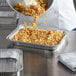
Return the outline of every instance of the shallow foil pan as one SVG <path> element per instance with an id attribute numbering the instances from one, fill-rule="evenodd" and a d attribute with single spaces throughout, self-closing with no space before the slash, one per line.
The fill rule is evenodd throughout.
<path id="1" fill-rule="evenodd" d="M 20 46 L 23 47 L 32 48 L 44 50 L 48 50 L 51 51 L 56 49 L 60 44 L 62 40 L 61 40 L 59 44 L 53 46 L 45 45 L 37 44 L 25 42 L 20 41 L 12 40 L 11 39 L 15 34 L 19 32 L 20 29 L 24 28 L 23 23 L 22 25 L 18 25 L 18 27 L 10 34 L 6 37 L 6 39 L 11 41 L 16 45 L 20 47 Z M 56 30 L 62 32 L 66 35 L 67 31 L 68 30 L 60 30 L 53 28 L 49 30 Z M 40 28 L 38 29 L 44 29 L 46 28 L 44 27 Z M 45 29 L 47 30 L 50 28 Z"/>
<path id="2" fill-rule="evenodd" d="M 15 73 L 22 70 L 23 68 L 23 52 L 19 49 L 0 49 L 0 72 L 10 72 L 8 73 L 12 72 L 10 73 Z"/>

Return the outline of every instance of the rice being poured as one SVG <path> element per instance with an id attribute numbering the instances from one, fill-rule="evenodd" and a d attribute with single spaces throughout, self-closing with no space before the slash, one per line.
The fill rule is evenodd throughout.
<path id="1" fill-rule="evenodd" d="M 36 29 L 37 28 L 36 24 L 38 20 L 39 16 L 41 16 L 41 14 L 45 13 L 45 12 L 47 8 L 47 0 L 30 0 L 30 3 L 28 5 L 28 0 L 27 0 L 27 4 L 26 2 L 25 4 L 26 0 L 22 0 L 24 1 L 17 3 L 14 7 L 15 9 L 23 14 L 30 16 L 33 16 L 34 18 L 34 19 L 31 25 L 32 26 Z"/>

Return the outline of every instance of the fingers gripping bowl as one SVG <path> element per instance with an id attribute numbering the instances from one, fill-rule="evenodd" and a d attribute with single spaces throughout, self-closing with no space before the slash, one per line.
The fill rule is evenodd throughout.
<path id="1" fill-rule="evenodd" d="M 24 25 L 19 25 L 12 33 L 7 36 L 7 39 L 15 43 L 16 43 L 16 45 L 27 47 L 41 49 L 49 50 L 53 50 L 57 48 L 58 46 L 58 44 L 59 46 L 61 42 L 65 35 L 66 35 L 67 31 L 63 30 L 54 29 L 52 30 L 48 30 L 44 29 L 46 30 L 39 28 L 40 29 L 35 29 L 31 27 L 29 27 L 25 28 Z"/>

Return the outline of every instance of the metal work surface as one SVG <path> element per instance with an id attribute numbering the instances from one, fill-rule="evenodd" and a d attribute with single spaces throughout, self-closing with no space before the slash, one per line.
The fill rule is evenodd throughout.
<path id="1" fill-rule="evenodd" d="M 25 47 L 26 48 L 16 46 L 12 46 L 11 47 L 12 43 L 9 43 L 11 42 L 6 40 L 6 36 L 10 33 L 12 32 L 10 31 L 14 30 L 9 28 L 10 29 L 1 29 L 0 27 L 0 48 L 21 48 L 23 50 L 24 54 L 24 59 L 23 57 L 24 61 L 24 67 L 23 74 L 20 76 L 76 76 L 76 73 L 71 72 L 70 70 L 60 63 L 58 62 L 57 58 L 58 54 L 65 52 L 70 52 L 74 50 L 75 52 L 76 49 L 75 44 L 76 46 L 76 41 L 74 39 L 74 35 L 73 37 L 72 35 L 73 41 L 70 36 L 70 38 L 71 40 L 67 39 L 69 40 L 69 45 L 68 45 L 64 48 L 63 49 L 51 52 L 46 50 L 45 51 L 41 50 L 37 49 L 39 50 L 35 49 L 29 49 Z M 4 76 L 9 76 L 7 74 Z M 73 34 L 71 33 L 70 33 L 71 35 Z"/>

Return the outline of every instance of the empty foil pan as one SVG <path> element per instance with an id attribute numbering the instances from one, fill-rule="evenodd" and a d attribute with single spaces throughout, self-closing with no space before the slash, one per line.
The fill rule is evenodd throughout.
<path id="1" fill-rule="evenodd" d="M 0 72 L 17 72 L 22 70 L 23 68 L 23 54 L 21 50 L 17 49 L 0 49 Z"/>

